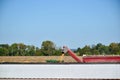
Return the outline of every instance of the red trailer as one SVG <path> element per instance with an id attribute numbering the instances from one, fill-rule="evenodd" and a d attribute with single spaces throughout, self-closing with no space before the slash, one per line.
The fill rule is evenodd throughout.
<path id="1" fill-rule="evenodd" d="M 67 47 L 65 46 L 63 46 L 63 51 L 61 52 L 66 53 L 67 53 L 77 61 L 77 62 L 82 63 L 108 63 L 106 62 L 111 63 L 113 63 L 120 62 L 120 56 L 100 56 L 102 55 L 99 56 L 95 55 L 97 56 L 92 55 L 94 56 L 83 56 L 81 60 L 80 58 L 76 56 L 76 54 Z"/>
<path id="2" fill-rule="evenodd" d="M 86 63 L 105 63 L 110 62 L 108 63 L 115 62 L 120 62 L 120 56 L 84 56 L 83 58 L 83 62 Z"/>

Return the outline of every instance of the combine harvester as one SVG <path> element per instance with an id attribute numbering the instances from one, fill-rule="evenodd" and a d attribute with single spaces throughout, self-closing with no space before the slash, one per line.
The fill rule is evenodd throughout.
<path id="1" fill-rule="evenodd" d="M 83 56 L 81 60 L 80 58 L 76 56 L 77 55 L 66 46 L 63 46 L 62 54 L 63 53 L 67 53 L 79 63 L 120 63 L 120 56 L 96 56 L 98 55 L 94 56 L 95 55 L 91 56 Z"/>

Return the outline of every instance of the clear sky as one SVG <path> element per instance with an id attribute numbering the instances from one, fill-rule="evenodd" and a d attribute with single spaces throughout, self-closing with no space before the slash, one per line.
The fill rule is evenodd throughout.
<path id="1" fill-rule="evenodd" d="M 91 45 L 95 44 L 100 43 L 107 45 L 111 43 L 112 42 L 120 42 L 120 0 L 0 0 L 0 44 L 25 43 L 23 44 L 30 45 L 34 45 L 38 47 L 41 47 L 41 43 L 46 40 L 50 40 L 54 42 L 55 43 L 57 47 L 62 47 L 63 45 L 67 45 L 68 47 L 73 48 L 83 47 L 86 45 Z"/>

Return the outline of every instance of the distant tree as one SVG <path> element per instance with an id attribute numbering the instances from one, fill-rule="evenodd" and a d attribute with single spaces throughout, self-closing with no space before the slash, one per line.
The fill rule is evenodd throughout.
<path id="1" fill-rule="evenodd" d="M 25 45 L 22 43 L 13 43 L 10 47 L 10 55 L 13 56 L 24 56 L 25 54 L 26 45 Z"/>
<path id="2" fill-rule="evenodd" d="M 41 52 L 46 56 L 50 56 L 54 54 L 55 52 L 55 45 L 52 41 L 46 40 L 48 41 L 43 41 L 41 47 Z"/>
<path id="3" fill-rule="evenodd" d="M 8 56 L 9 54 L 9 45 L 7 44 L 0 44 L 0 56 Z"/>
<path id="4" fill-rule="evenodd" d="M 95 55 L 105 55 L 105 50 L 107 53 L 107 49 L 105 45 L 102 45 L 102 43 L 98 43 L 98 44 L 92 47 L 92 54 Z"/>
<path id="5" fill-rule="evenodd" d="M 83 56 L 83 53 L 81 48 L 79 47 L 76 52 L 78 56 Z"/>
<path id="6" fill-rule="evenodd" d="M 18 46 L 19 55 L 21 56 L 25 56 L 26 52 L 25 54 L 26 45 L 22 44 L 24 43 L 19 43 Z"/>
<path id="7" fill-rule="evenodd" d="M 36 46 L 35 56 L 43 56 L 41 53 L 40 49 L 37 47 Z"/>
<path id="8" fill-rule="evenodd" d="M 8 56 L 9 54 L 9 53 L 8 49 L 4 48 L 0 48 L 0 56 Z"/>
<path id="9" fill-rule="evenodd" d="M 103 48 L 104 52 L 103 55 L 110 55 L 109 46 L 104 46 Z"/>
<path id="10" fill-rule="evenodd" d="M 112 54 L 119 55 L 120 50 L 119 43 L 111 43 L 109 46 L 110 53 Z"/>
<path id="11" fill-rule="evenodd" d="M 7 44 L 0 44 L 0 48 L 4 48 L 8 49 L 9 47 L 9 45 Z"/>
<path id="12" fill-rule="evenodd" d="M 84 55 L 91 55 L 91 50 L 90 46 L 86 45 L 87 46 L 83 47 L 81 53 Z"/>
<path id="13" fill-rule="evenodd" d="M 120 55 L 120 43 L 118 43 L 119 51 L 118 50 L 117 54 Z"/>
<path id="14" fill-rule="evenodd" d="M 35 48 L 36 47 L 32 45 L 28 45 L 27 47 L 26 45 L 26 56 L 34 56 L 36 52 Z"/>
<path id="15" fill-rule="evenodd" d="M 11 57 L 12 56 L 19 56 L 18 45 L 17 43 L 13 43 L 10 47 L 10 50 L 9 48 L 10 51 L 9 50 Z"/>
<path id="16" fill-rule="evenodd" d="M 62 51 L 59 47 L 57 50 L 56 48 L 54 53 L 52 54 L 56 56 L 61 56 L 62 54 L 61 50 Z"/>
<path id="17" fill-rule="evenodd" d="M 99 50 L 93 49 L 92 51 L 92 55 L 100 55 L 100 54 Z"/>

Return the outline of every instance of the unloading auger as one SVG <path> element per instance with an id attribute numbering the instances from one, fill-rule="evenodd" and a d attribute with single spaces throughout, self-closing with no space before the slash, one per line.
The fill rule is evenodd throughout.
<path id="1" fill-rule="evenodd" d="M 75 53 L 72 53 L 74 52 L 70 50 L 67 46 L 63 46 L 62 53 L 67 53 L 78 62 L 82 62 L 82 60 L 78 57 L 77 57 Z"/>

